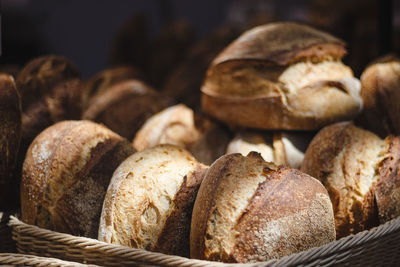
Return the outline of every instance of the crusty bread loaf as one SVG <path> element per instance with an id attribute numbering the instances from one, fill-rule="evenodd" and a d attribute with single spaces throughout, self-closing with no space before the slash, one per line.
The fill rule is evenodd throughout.
<path id="1" fill-rule="evenodd" d="M 371 132 L 356 127 L 349 122 L 335 124 L 324 128 L 314 138 L 307 149 L 301 170 L 320 180 L 328 190 L 334 207 L 337 238 L 343 237 L 378 225 L 400 215 L 400 179 L 399 164 L 400 150 L 398 137 L 387 137 L 384 141 Z"/>
<path id="2" fill-rule="evenodd" d="M 101 125 L 87 121 L 65 121 L 54 124 L 38 135 L 29 147 L 23 167 L 21 186 L 21 208 L 22 220 L 26 223 L 53 230 L 93 238 L 97 237 L 97 233 L 102 205 L 107 188 L 113 172 L 124 159 L 134 152 L 134 148 L 128 141 Z"/>
<path id="3" fill-rule="evenodd" d="M 353 118 L 361 111 L 362 103 L 360 95 L 360 82 L 354 78 L 352 70 L 340 61 L 345 53 L 344 43 L 328 34 L 303 25 L 292 23 L 272 23 L 257 27 L 244 33 L 217 56 L 209 67 L 202 89 L 202 106 L 204 111 L 210 115 L 228 124 L 265 129 L 292 129 L 305 130 L 316 129 L 333 122 Z"/>
<path id="4" fill-rule="evenodd" d="M 383 138 L 389 134 L 400 135 L 400 60 L 393 57 L 384 57 L 379 60 L 365 69 L 361 76 L 361 82 L 362 86 L 361 93 L 364 103 L 364 109 L 359 120 L 362 126 L 376 133 Z"/>
<path id="5" fill-rule="evenodd" d="M 91 104 L 91 99 L 97 95 L 102 93 L 107 90 L 114 85 L 121 82 L 128 80 L 140 78 L 142 76 L 138 70 L 131 66 L 126 66 L 115 66 L 104 70 L 98 73 L 88 80 L 82 84 L 82 102 L 83 110 L 86 110 Z"/>
<path id="6" fill-rule="evenodd" d="M 205 164 L 210 164 L 219 157 L 224 154 L 229 137 L 228 133 L 220 126 L 203 117 L 194 113 L 193 110 L 183 104 L 179 104 L 167 108 L 149 118 L 137 133 L 133 141 L 134 148 L 139 151 L 161 144 L 171 144 L 183 147 L 191 152 L 196 159 Z"/>
<path id="7" fill-rule="evenodd" d="M 199 187 L 207 167 L 197 162 L 190 153 L 179 147 L 171 145 L 160 145 L 155 147 L 135 153 L 124 161 L 115 171 L 111 181 L 104 201 L 99 230 L 99 240 L 121 245 L 172 254 L 185 256 L 189 256 L 189 243 L 190 223 L 193 204 Z"/>
<path id="8" fill-rule="evenodd" d="M 295 169 L 284 167 L 277 167 L 273 164 L 265 162 L 258 153 L 252 152 L 246 158 L 239 154 L 225 155 L 214 162 L 207 172 L 198 192 L 193 211 L 191 229 L 191 258 L 228 262 L 244 262 L 265 261 L 273 258 L 277 258 L 327 243 L 335 239 L 334 219 L 331 203 L 326 189 L 315 179 Z"/>
<path id="9" fill-rule="evenodd" d="M 226 154 L 239 153 L 244 156 L 253 151 L 260 153 L 265 161 L 272 162 L 278 165 L 284 165 L 295 168 L 300 168 L 307 147 L 313 136 L 313 133 L 305 132 L 264 132 L 247 130 L 237 133 L 235 137 L 229 142 L 227 149 Z"/>
<path id="10" fill-rule="evenodd" d="M 144 83 L 138 80 L 126 80 L 106 89 L 102 92 L 95 95 L 90 101 L 90 105 L 85 111 L 82 116 L 83 119 L 95 121 L 103 124 L 122 136 L 132 140 L 136 133 L 148 118 L 157 112 L 170 105 L 172 100 L 162 95 Z"/>
<path id="11" fill-rule="evenodd" d="M 21 132 L 21 108 L 20 97 L 15 85 L 13 77 L 7 74 L 0 74 L 0 151 L 0 209 L 4 211 L 11 208 L 13 203 L 9 203 L 9 193 L 14 194 L 16 190 L 12 190 L 12 184 L 16 181 L 12 181 L 14 168 L 16 163 L 18 149 L 20 144 Z"/>
<path id="12" fill-rule="evenodd" d="M 52 55 L 36 58 L 27 63 L 19 73 L 16 80 L 17 88 L 21 94 L 22 112 L 22 132 L 20 149 L 18 155 L 17 172 L 16 176 L 19 179 L 23 162 L 27 149 L 35 137 L 46 128 L 56 122 L 63 120 L 68 120 L 79 119 L 81 115 L 80 90 L 80 74 L 76 67 L 66 58 Z"/>

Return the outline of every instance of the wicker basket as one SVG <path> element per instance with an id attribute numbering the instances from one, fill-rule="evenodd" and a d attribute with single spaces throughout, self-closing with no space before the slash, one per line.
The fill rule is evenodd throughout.
<path id="1" fill-rule="evenodd" d="M 178 267 L 195 266 L 199 267 L 218 266 L 240 266 L 244 267 L 257 266 L 330 266 L 335 265 L 364 266 L 400 266 L 400 217 L 376 228 L 343 238 L 320 247 L 313 248 L 303 252 L 285 257 L 278 260 L 272 260 L 267 262 L 247 264 L 228 264 L 189 259 L 181 257 L 167 255 L 105 243 L 92 239 L 54 232 L 23 223 L 16 218 L 12 216 L 9 223 L 12 228 L 12 234 L 20 253 L 59 258 L 66 260 L 108 266 L 135 265 L 140 266 L 173 266 Z"/>
<path id="2" fill-rule="evenodd" d="M 91 266 L 98 266 L 96 265 L 87 265 L 74 262 L 69 262 L 54 258 L 39 257 L 37 256 L 20 254 L 6 253 L 0 253 L 0 265 L 19 266 L 39 266 L 43 267 L 47 266 L 56 267 L 56 266 L 63 267 L 70 267 Z"/>
<path id="3" fill-rule="evenodd" d="M 9 218 L 11 213 L 4 212 L 0 212 L 0 253 L 5 252 L 16 252 L 15 242 L 13 241 L 11 233 L 11 229 L 8 225 Z"/>

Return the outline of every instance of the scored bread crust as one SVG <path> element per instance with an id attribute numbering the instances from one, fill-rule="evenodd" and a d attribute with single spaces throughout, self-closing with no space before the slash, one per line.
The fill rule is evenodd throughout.
<path id="1" fill-rule="evenodd" d="M 193 204 L 199 187 L 207 167 L 197 162 L 190 153 L 182 148 L 173 145 L 163 144 L 138 152 L 128 158 L 116 169 L 110 183 L 104 202 L 100 222 L 98 239 L 101 241 L 170 254 L 185 256 L 189 256 L 189 230 Z"/>
<path id="2" fill-rule="evenodd" d="M 273 23 L 257 27 L 245 33 L 224 50 L 213 62 L 208 69 L 206 78 L 201 89 L 203 110 L 210 115 L 229 124 L 264 129 L 293 129 L 306 130 L 317 129 L 324 125 L 337 121 L 354 118 L 361 110 L 362 104 L 359 81 L 353 77 L 351 69 L 341 63 L 341 58 L 345 54 L 344 43 L 330 35 L 313 29 L 307 26 L 291 23 Z M 289 83 L 299 80 L 289 70 L 294 67 L 299 68 L 299 72 L 304 72 L 304 77 L 313 68 L 316 72 L 308 84 L 301 84 L 294 92 Z M 289 76 L 289 81 L 282 80 L 285 73 Z M 324 64 L 328 64 L 323 71 Z"/>
<path id="3" fill-rule="evenodd" d="M 183 104 L 179 104 L 167 108 L 149 118 L 136 134 L 133 143 L 134 147 L 139 151 L 161 144 L 171 144 L 183 147 L 191 152 L 196 159 L 205 164 L 210 164 L 224 153 L 229 137 L 227 133 L 218 125 L 205 118 L 194 113 L 193 110 Z"/>
<path id="4" fill-rule="evenodd" d="M 11 181 L 17 158 L 17 154 L 20 143 L 21 133 L 21 110 L 20 97 L 15 85 L 15 82 L 12 76 L 7 74 L 0 74 L 0 154 L 0 208 L 5 211 L 9 205 L 6 200 L 6 196 L 15 191 L 10 188 L 12 181 Z"/>
<path id="5" fill-rule="evenodd" d="M 35 138 L 28 150 L 24 163 L 21 184 L 21 208 L 22 220 L 27 223 L 57 231 L 94 238 L 97 237 L 98 225 L 102 204 L 110 178 L 115 168 L 127 157 L 135 151 L 128 141 L 101 125 L 87 121 L 63 121 L 48 128 Z"/>
<path id="6" fill-rule="evenodd" d="M 389 144 L 371 132 L 356 127 L 350 122 L 343 122 L 326 127 L 317 134 L 310 144 L 306 152 L 301 169 L 301 170 L 318 179 L 322 182 L 329 192 L 335 214 L 335 219 L 337 238 L 339 238 L 368 229 L 378 225 L 378 213 L 375 201 L 375 190 L 379 174 L 379 166 L 389 148 Z"/>
<path id="7" fill-rule="evenodd" d="M 252 152 L 246 157 L 236 154 L 225 155 L 217 160 L 209 169 L 200 187 L 193 211 L 191 229 L 191 258 L 228 262 L 266 261 L 273 258 L 277 258 L 327 243 L 335 239 L 335 235 L 333 213 L 328 194 L 323 186 L 315 179 L 297 170 L 285 167 L 277 167 L 270 163 L 265 162 L 258 153 Z"/>
<path id="8" fill-rule="evenodd" d="M 379 220 L 381 224 L 400 216 L 400 142 L 400 137 L 389 136 L 384 140 L 388 147 L 383 158 L 377 165 L 379 169 L 377 182 L 375 188 L 375 198 L 378 210 Z"/>
<path id="9" fill-rule="evenodd" d="M 362 125 L 376 133 L 383 138 L 389 134 L 400 135 L 400 105 L 398 104 L 400 101 L 400 60 L 396 58 L 386 57 L 367 67 L 362 74 L 360 80 L 362 85 L 361 94 L 364 104 L 364 108 L 359 120 Z"/>
<path id="10" fill-rule="evenodd" d="M 119 83 L 98 94 L 91 99 L 90 105 L 83 114 L 82 119 L 91 120 L 104 124 L 112 130 L 124 137 L 132 140 L 135 134 L 150 116 L 168 106 L 171 100 L 160 94 L 144 83 L 138 80 L 129 80 Z"/>

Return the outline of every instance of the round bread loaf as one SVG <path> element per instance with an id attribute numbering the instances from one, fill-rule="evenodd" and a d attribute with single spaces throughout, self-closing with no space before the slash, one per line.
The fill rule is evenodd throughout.
<path id="1" fill-rule="evenodd" d="M 376 133 L 383 138 L 389 134 L 400 135 L 400 59 L 388 56 L 380 59 L 376 62 L 365 69 L 361 76 L 361 82 L 362 86 L 361 93 L 364 103 L 364 109 L 360 120 L 362 125 L 366 128 Z"/>
<path id="2" fill-rule="evenodd" d="M 254 28 L 246 32 L 233 42 L 214 59 L 209 68 L 202 89 L 202 108 L 208 114 L 228 124 L 263 129 L 288 129 L 307 130 L 316 129 L 333 122 L 354 118 L 362 109 L 362 100 L 360 96 L 360 82 L 354 78 L 352 70 L 340 61 L 346 51 L 342 41 L 328 34 L 303 25 L 292 23 L 272 23 Z"/>
<path id="3" fill-rule="evenodd" d="M 126 158 L 134 152 L 134 148 L 128 141 L 101 125 L 87 121 L 65 121 L 54 124 L 38 135 L 29 147 L 23 167 L 21 186 L 21 208 L 22 220 L 26 223 L 53 230 L 93 238 L 97 237 L 98 228 L 102 205 L 109 182 L 116 167 Z"/>
<path id="4" fill-rule="evenodd" d="M 93 97 L 90 101 L 90 105 L 83 114 L 82 118 L 86 120 L 90 120 L 102 123 L 114 131 L 122 136 L 132 140 L 136 133 L 149 117 L 170 105 L 171 100 L 162 95 L 141 81 L 135 80 L 127 80 L 116 84 Z"/>
<path id="5" fill-rule="evenodd" d="M 191 257 L 199 259 L 228 262 L 246 262 L 265 261 L 273 258 L 277 258 L 327 243 L 335 239 L 334 218 L 331 204 L 328 193 L 319 181 L 297 170 L 286 167 L 277 167 L 271 163 L 265 162 L 257 152 L 252 152 L 246 157 L 239 154 L 225 155 L 214 162 L 207 172 L 198 192 L 193 211 L 191 227 L 190 246 Z"/>
<path id="6" fill-rule="evenodd" d="M 12 189 L 12 185 L 16 181 L 12 181 L 14 168 L 16 163 L 18 149 L 20 144 L 21 132 L 21 108 L 20 97 L 15 85 L 13 77 L 7 74 L 0 74 L 0 152 L 0 209 L 4 211 L 13 208 L 11 203 L 9 201 L 10 194 L 15 194 L 15 190 Z"/>
<path id="7" fill-rule="evenodd" d="M 141 76 L 140 72 L 132 66 L 116 66 L 104 70 L 98 73 L 87 81 L 82 84 L 82 100 L 83 110 L 86 110 L 91 104 L 91 99 L 97 95 L 102 93 L 107 90 L 114 85 L 120 82 L 128 80 L 140 78 Z"/>
<path id="8" fill-rule="evenodd" d="M 193 204 L 199 187 L 207 167 L 196 161 L 190 153 L 179 147 L 171 145 L 159 145 L 159 146 L 138 152 L 126 159 L 115 171 L 109 186 L 105 199 L 101 216 L 98 240 L 107 242 L 132 247 L 182 256 L 189 256 L 189 245 L 190 223 Z"/>
<path id="9" fill-rule="evenodd" d="M 312 141 L 307 149 L 301 170 L 320 180 L 328 190 L 334 208 L 337 238 L 339 238 L 371 228 L 400 215 L 400 138 L 391 136 L 383 140 L 371 132 L 355 127 L 351 122 L 343 122 L 326 127 L 319 132 Z"/>
<path id="10" fill-rule="evenodd" d="M 307 147 L 312 138 L 313 134 L 306 132 L 261 132 L 248 130 L 237 133 L 228 145 L 226 154 L 239 153 L 245 156 L 252 151 L 259 152 L 265 161 L 272 162 L 278 165 L 284 165 L 295 168 L 300 168 Z"/>
<path id="11" fill-rule="evenodd" d="M 161 144 L 171 144 L 183 147 L 193 154 L 196 159 L 205 164 L 210 164 L 219 157 L 224 154 L 229 138 L 228 133 L 220 126 L 203 117 L 194 114 L 193 110 L 182 104 L 179 104 L 165 109 L 149 118 L 139 131 L 137 132 L 133 142 L 134 147 L 139 151 Z"/>

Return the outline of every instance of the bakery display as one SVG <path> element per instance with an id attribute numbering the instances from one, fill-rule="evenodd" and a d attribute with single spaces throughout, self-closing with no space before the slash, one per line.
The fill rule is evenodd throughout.
<path id="1" fill-rule="evenodd" d="M 161 144 L 171 144 L 183 147 L 192 153 L 196 159 L 205 164 L 210 164 L 224 154 L 229 138 L 229 134 L 222 127 L 202 116 L 195 114 L 194 111 L 183 104 L 179 104 L 167 108 L 149 118 L 137 133 L 133 140 L 133 144 L 136 150 L 140 151 Z"/>
<path id="2" fill-rule="evenodd" d="M 400 135 L 400 60 L 393 56 L 387 56 L 380 59 L 373 63 L 365 69 L 361 76 L 361 85 L 362 83 L 361 95 L 363 99 L 364 105 L 363 113 L 358 121 L 364 127 L 378 134 L 379 136 L 384 137 L 389 134 Z"/>
<path id="3" fill-rule="evenodd" d="M 344 42 L 328 34 L 304 25 L 292 23 L 272 23 L 254 28 L 244 33 L 221 52 L 210 65 L 201 90 L 202 94 L 202 108 L 208 114 L 230 125 L 264 129 L 312 130 L 337 121 L 351 119 L 357 116 L 362 107 L 362 100 L 360 94 L 360 83 L 353 75 L 352 70 L 340 61 L 346 52 Z"/>
<path id="4" fill-rule="evenodd" d="M 301 168 L 304 172 L 320 180 L 328 190 L 334 208 L 337 238 L 339 238 L 368 229 L 390 220 L 400 215 L 400 173 L 399 169 L 400 157 L 400 137 L 389 136 L 383 139 L 370 132 L 357 127 L 349 122 L 342 122 L 325 127 L 314 137 L 307 150 Z"/>
<path id="5" fill-rule="evenodd" d="M 328 11 L 330 5 L 322 4 L 308 11 L 303 6 L 280 3 L 220 3 L 212 10 L 200 3 L 193 9 L 200 22 L 181 15 L 190 6 L 158 1 L 142 5 L 152 8 L 139 14 L 119 5 L 106 6 L 119 9 L 119 20 L 101 20 L 103 25 L 94 21 L 90 33 L 92 44 L 86 40 L 88 31 L 74 37 L 82 28 L 62 31 L 68 39 L 78 41 L 74 46 L 54 35 L 62 45 L 46 41 L 61 25 L 54 23 L 44 31 L 12 31 L 11 36 L 26 32 L 25 40 L 33 40 L 37 32 L 43 34 L 43 47 L 36 51 L 29 51 L 29 46 L 18 52 L 18 46 L 4 46 L 4 53 L 8 54 L 0 69 L 12 75 L 0 74 L 0 119 L 3 123 L 0 138 L 1 161 L 0 168 L 0 211 L 3 215 L 0 226 L 0 240 L 10 239 L 17 252 L 99 265 L 165 265 L 176 266 L 236 264 L 293 266 L 312 265 L 378 265 L 371 258 L 384 258 L 383 265 L 397 266 L 400 258 L 398 243 L 400 236 L 400 138 L 397 121 L 400 110 L 400 67 L 398 57 L 384 57 L 366 66 L 378 53 L 353 44 L 368 40 L 362 33 L 375 31 L 381 37 L 389 37 L 382 23 L 367 30 L 358 18 L 371 17 L 370 4 L 353 13 L 354 4 L 339 5 L 345 15 L 320 16 L 309 26 L 302 24 L 320 11 Z M 326 22 L 356 14 L 363 14 L 331 26 Z M 380 38 L 365 46 L 383 48 Z M 49 55 L 35 57 L 52 51 L 68 57 Z M 48 19 L 72 9 L 59 9 Z M 227 16 L 212 19 L 223 11 Z M 28 24 L 16 18 L 22 28 Z M 80 9 L 90 8 L 91 4 L 83 4 Z M 217 20 L 223 23 L 211 29 Z M 67 46 L 77 51 L 64 51 Z M 282 19 L 298 22 L 278 22 Z M 83 25 L 74 19 L 74 25 Z"/>
<path id="6" fill-rule="evenodd" d="M 22 220 L 26 223 L 36 225 L 43 228 L 75 235 L 96 238 L 97 236 L 100 215 L 103 201 L 109 182 L 114 171 L 122 161 L 134 152 L 132 145 L 125 139 L 101 125 L 88 121 L 64 121 L 55 124 L 46 129 L 37 136 L 28 149 L 23 167 L 21 182 L 21 210 Z"/>
<path id="7" fill-rule="evenodd" d="M 189 256 L 189 243 L 190 223 L 193 204 L 199 187 L 207 167 L 201 164 L 187 151 L 179 147 L 171 145 L 161 145 L 135 153 L 129 157 L 117 168 L 112 177 L 104 202 L 101 217 L 98 240 L 121 245 L 183 256 Z"/>
<path id="8" fill-rule="evenodd" d="M 134 80 L 130 79 L 117 83 L 101 92 L 99 92 L 90 100 L 90 104 L 82 115 L 82 119 L 87 120 L 91 120 L 105 125 L 109 128 L 122 136 L 131 140 L 146 120 L 151 116 L 171 104 L 172 100 L 162 95 L 143 82 L 138 80 Z"/>
<path id="9" fill-rule="evenodd" d="M 259 152 L 265 161 L 272 162 L 278 165 L 284 165 L 295 168 L 300 168 L 306 149 L 314 134 L 306 132 L 270 132 L 252 131 L 248 130 L 239 132 L 236 135 L 228 144 L 226 154 L 239 153 L 245 156 L 252 151 Z"/>
<path id="10" fill-rule="evenodd" d="M 193 210 L 190 239 L 191 245 L 190 252 L 192 258 L 228 262 L 247 262 L 264 261 L 280 257 L 325 244 L 335 239 L 335 232 L 332 205 L 327 192 L 320 182 L 308 175 L 297 170 L 286 167 L 278 167 L 271 163 L 265 162 L 258 153 L 253 152 L 245 157 L 239 154 L 232 154 L 221 157 L 211 165 L 205 176 L 198 193 Z"/>
<path id="11" fill-rule="evenodd" d="M 0 125 L 1 123 L 0 132 L 0 210 L 7 210 L 12 207 L 9 202 L 10 198 L 12 198 L 12 194 L 15 194 L 14 186 L 16 182 L 13 179 L 13 174 L 15 166 L 16 166 L 17 154 L 19 148 L 21 135 L 21 108 L 20 97 L 15 85 L 14 78 L 8 74 L 0 73 Z"/>

